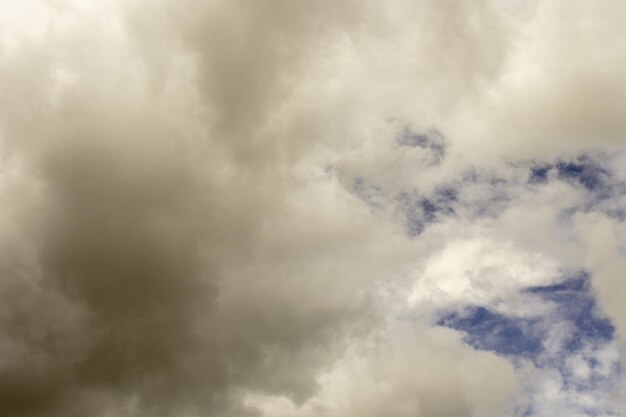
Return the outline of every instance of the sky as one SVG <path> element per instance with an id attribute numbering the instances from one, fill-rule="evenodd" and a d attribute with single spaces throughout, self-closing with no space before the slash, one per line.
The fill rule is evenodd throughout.
<path id="1" fill-rule="evenodd" d="M 626 139 L 626 4 L 617 0 L 262 0 L 0 0 L 0 416 L 24 417 L 626 417 Z"/>

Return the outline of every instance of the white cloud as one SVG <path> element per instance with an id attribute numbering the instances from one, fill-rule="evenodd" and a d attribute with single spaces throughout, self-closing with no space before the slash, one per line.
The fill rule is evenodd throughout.
<path id="1" fill-rule="evenodd" d="M 448 242 L 442 251 L 433 255 L 426 263 L 423 271 L 416 276 L 416 282 L 409 300 L 413 304 L 418 305 L 423 302 L 432 303 L 441 307 L 447 304 L 473 304 L 490 305 L 501 298 L 512 296 L 518 291 L 526 287 L 550 284 L 558 277 L 557 262 L 542 254 L 523 251 L 510 242 L 498 240 L 486 233 L 478 231 L 477 235 L 454 241 Z"/>

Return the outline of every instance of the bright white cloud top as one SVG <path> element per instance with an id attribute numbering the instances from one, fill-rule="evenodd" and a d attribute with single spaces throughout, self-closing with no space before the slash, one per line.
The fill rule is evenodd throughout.
<path id="1" fill-rule="evenodd" d="M 63 416 L 304 417 L 613 417 L 625 415 L 626 249 L 626 43 L 626 6 L 620 1 L 568 1 L 180 0 L 81 1 L 75 0 L 0 0 L 0 415 L 23 417 Z"/>

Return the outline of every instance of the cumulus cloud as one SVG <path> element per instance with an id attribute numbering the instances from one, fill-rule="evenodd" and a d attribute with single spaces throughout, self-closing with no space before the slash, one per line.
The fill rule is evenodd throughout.
<path id="1" fill-rule="evenodd" d="M 531 415 L 552 391 L 576 395 L 578 388 L 564 387 L 566 371 L 584 379 L 601 372 L 615 382 L 615 345 L 586 345 L 534 379 L 529 364 L 470 344 L 458 329 L 435 322 L 442 312 L 481 306 L 498 314 L 518 317 L 559 316 L 550 302 L 527 296 L 526 288 L 557 285 L 564 271 L 586 269 L 599 300 L 597 315 L 607 314 L 621 337 L 626 326 L 620 275 L 624 261 L 621 237 L 626 179 L 622 168 L 624 80 L 619 68 L 626 51 L 619 42 L 625 8 L 614 0 L 588 6 L 580 2 L 458 1 L 182 1 L 148 0 L 126 1 L 27 0 L 0 4 L 0 414 L 15 416 L 379 416 L 478 416 Z M 577 404 L 566 410 L 617 410 L 613 397 Z M 553 335 L 570 331 L 557 323 Z"/>

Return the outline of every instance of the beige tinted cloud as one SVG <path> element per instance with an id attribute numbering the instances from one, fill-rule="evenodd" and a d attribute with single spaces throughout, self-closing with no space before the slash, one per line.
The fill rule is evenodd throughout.
<path id="1" fill-rule="evenodd" d="M 249 415 L 244 392 L 288 398 L 295 408 L 320 392 L 317 377 L 328 371 L 349 346 L 357 346 L 388 319 L 391 301 L 378 298 L 377 290 L 392 278 L 409 289 L 413 282 L 408 271 L 428 252 L 431 241 L 408 241 L 398 226 L 366 208 L 338 181 L 335 173 L 356 173 L 364 141 L 368 152 L 391 152 L 375 142 L 393 136 L 392 118 L 418 126 L 444 125 L 459 141 L 463 111 L 480 112 L 484 93 L 511 63 L 509 12 L 490 2 L 446 2 L 266 1 L 121 2 L 33 1 L 19 5 L 1 4 L 3 26 L 0 66 L 0 133 L 3 143 L 0 279 L 1 321 L 0 407 L 7 415 Z M 377 386 L 355 380 L 348 402 L 326 412 L 331 416 L 348 416 L 376 411 L 436 415 L 496 415 L 506 405 L 515 382 L 509 367 L 491 355 L 478 354 L 451 336 L 433 336 L 424 329 L 425 341 L 399 338 L 389 361 L 378 367 L 368 354 L 363 361 L 390 390 L 379 395 Z M 421 364 L 416 376 L 403 366 L 414 359 Z M 491 128 L 491 120 L 482 115 L 478 126 Z M 432 241 L 442 246 L 447 240 L 438 235 Z M 461 357 L 462 370 L 449 366 Z M 372 407 L 361 409 L 364 395 Z"/>

